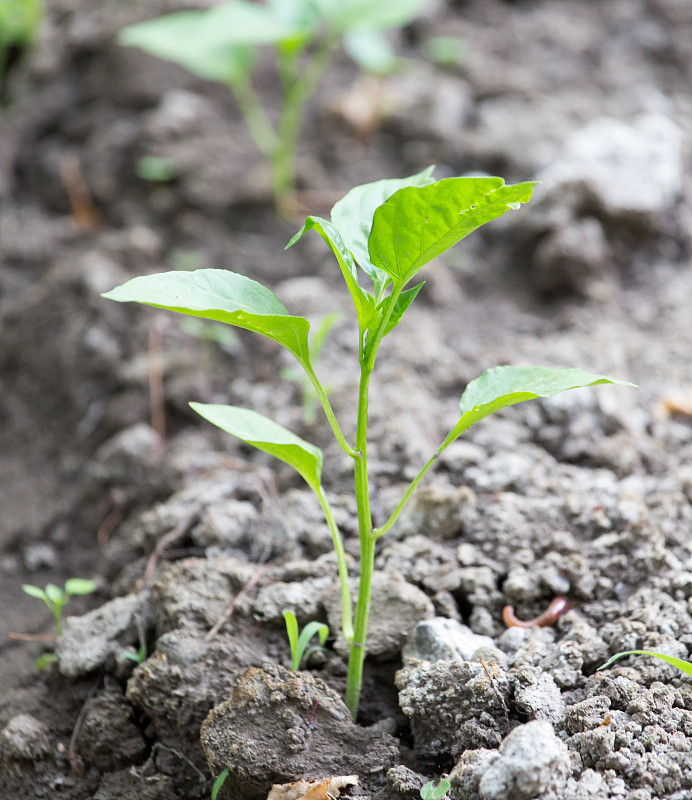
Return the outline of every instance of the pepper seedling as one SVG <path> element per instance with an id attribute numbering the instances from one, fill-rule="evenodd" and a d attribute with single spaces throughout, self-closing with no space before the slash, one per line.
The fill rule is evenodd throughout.
<path id="1" fill-rule="evenodd" d="M 310 653 L 321 648 L 326 641 L 329 634 L 329 628 L 326 624 L 315 621 L 309 622 L 299 634 L 298 624 L 294 613 L 288 609 L 283 612 L 292 658 L 292 671 L 298 671 L 302 662 Z M 321 646 L 308 647 L 309 642 L 317 634 Z"/>
<path id="2" fill-rule="evenodd" d="M 535 182 L 508 185 L 498 177 L 459 177 L 434 181 L 431 168 L 409 178 L 379 181 L 354 188 L 332 208 L 330 221 L 311 215 L 286 247 L 292 246 L 311 229 L 318 233 L 334 254 L 354 304 L 358 330 L 358 364 L 360 371 L 354 442 L 347 440 L 312 364 L 308 337 L 310 324 L 306 318 L 290 314 L 271 290 L 247 277 L 224 269 L 204 269 L 193 272 L 173 272 L 137 277 L 103 295 L 119 302 L 132 301 L 226 323 L 255 332 L 280 344 L 293 355 L 313 387 L 340 448 L 353 460 L 355 497 L 360 543 L 360 573 L 355 606 L 352 601 L 345 548 L 322 482 L 323 451 L 254 410 L 228 405 L 190 403 L 194 411 L 225 431 L 293 466 L 315 493 L 321 505 L 332 536 L 340 585 L 342 631 L 349 649 L 345 703 L 356 718 L 362 682 L 376 542 L 393 527 L 421 481 L 443 453 L 468 428 L 498 410 L 533 398 L 550 397 L 566 390 L 602 384 L 634 385 L 577 369 L 513 366 L 492 367 L 468 384 L 461 397 L 459 419 L 410 484 L 389 518 L 376 528 L 371 513 L 368 468 L 368 412 L 370 381 L 382 341 L 396 328 L 424 284 L 409 285 L 424 266 L 479 227 L 530 201 Z M 372 285 L 371 291 L 360 284 L 364 275 Z"/>
<path id="3" fill-rule="evenodd" d="M 305 105 L 316 89 L 340 41 L 349 55 L 366 71 L 384 71 L 396 62 L 382 31 L 404 27 L 420 13 L 427 0 L 267 0 L 266 4 L 244 0 L 234 0 L 206 10 L 185 10 L 132 25 L 121 30 L 117 41 L 122 45 L 136 47 L 152 55 L 178 64 L 199 77 L 225 84 L 232 92 L 256 147 L 271 165 L 274 198 L 278 210 L 284 210 L 294 190 L 296 153 Z M 272 120 L 252 82 L 252 74 L 262 45 L 273 49 L 280 92 L 278 121 Z"/>
<path id="4" fill-rule="evenodd" d="M 445 797 L 451 786 L 450 782 L 447 779 L 441 778 L 437 783 L 430 781 L 423 785 L 420 790 L 420 794 L 421 800 L 440 800 Z"/>
<path id="5" fill-rule="evenodd" d="M 631 655 L 644 655 L 658 658 L 670 664 L 686 674 L 692 676 L 692 662 L 681 659 L 661 653 L 651 651 L 637 650 L 619 652 L 612 656 L 608 661 L 598 668 L 598 671 L 603 670 L 611 666 L 617 660 L 623 657 Z"/>
<path id="6" fill-rule="evenodd" d="M 93 580 L 72 578 L 66 581 L 63 589 L 49 582 L 44 589 L 34 585 L 25 584 L 21 587 L 25 593 L 43 601 L 51 611 L 54 617 L 56 636 L 60 637 L 62 633 L 62 611 L 72 595 L 83 595 L 92 593 L 97 590 L 97 585 Z"/>

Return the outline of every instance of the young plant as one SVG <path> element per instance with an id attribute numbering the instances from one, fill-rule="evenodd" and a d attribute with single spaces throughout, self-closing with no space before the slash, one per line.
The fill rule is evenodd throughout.
<path id="1" fill-rule="evenodd" d="M 325 624 L 314 621 L 308 623 L 299 634 L 298 624 L 294 613 L 289 610 L 283 611 L 292 657 L 292 671 L 298 671 L 302 662 L 310 653 L 321 648 L 324 644 L 329 634 L 329 627 Z M 321 645 L 308 648 L 309 641 L 317 634 Z"/>
<path id="2" fill-rule="evenodd" d="M 270 161 L 275 202 L 279 211 L 286 207 L 294 189 L 296 153 L 304 107 L 316 89 L 339 41 L 343 42 L 348 53 L 366 69 L 391 62 L 383 31 L 404 26 L 414 19 L 427 0 L 267 0 L 266 4 L 244 0 L 234 0 L 207 10 L 181 11 L 124 28 L 118 38 L 120 44 L 139 48 L 155 56 L 177 63 L 199 77 L 223 83 L 231 89 L 257 148 Z M 278 120 L 272 120 L 251 82 L 260 46 L 272 47 L 281 91 Z"/>
<path id="3" fill-rule="evenodd" d="M 72 595 L 84 595 L 96 591 L 97 587 L 96 583 L 92 580 L 74 578 L 66 580 L 64 590 L 51 583 L 47 584 L 44 589 L 33 585 L 22 585 L 23 591 L 29 595 L 43 601 L 51 611 L 54 617 L 56 636 L 60 637 L 62 633 L 62 611 Z"/>
<path id="4" fill-rule="evenodd" d="M 280 374 L 283 379 L 297 383 L 300 387 L 302 394 L 303 422 L 306 426 L 310 427 L 314 425 L 316 420 L 316 410 L 318 399 L 311 382 L 303 371 L 289 366 L 281 370 Z M 311 362 L 316 365 L 319 360 L 322 349 L 331 330 L 336 322 L 341 318 L 341 314 L 336 311 L 325 316 L 318 325 L 314 333 L 309 338 L 309 350 Z M 331 394 L 331 387 L 324 383 L 324 388 L 327 395 Z"/>
<path id="5" fill-rule="evenodd" d="M 437 782 L 429 781 L 421 787 L 420 792 L 421 800 L 440 800 L 446 795 L 449 790 L 451 785 L 449 781 L 443 778 L 442 778 Z"/>
<path id="6" fill-rule="evenodd" d="M 269 289 L 242 275 L 217 268 L 137 277 L 103 295 L 119 302 L 132 301 L 226 323 L 264 335 L 286 348 L 295 358 L 312 384 L 339 446 L 353 460 L 355 496 L 360 543 L 360 573 L 355 608 L 352 601 L 345 549 L 322 482 L 323 455 L 319 448 L 253 410 L 227 405 L 190 403 L 196 412 L 227 432 L 293 466 L 317 495 L 333 538 L 341 593 L 342 632 L 350 650 L 345 701 L 355 719 L 358 708 L 364 664 L 376 541 L 393 527 L 420 482 L 446 449 L 472 425 L 496 411 L 532 398 L 549 397 L 569 389 L 600 384 L 626 384 L 608 377 L 573 369 L 509 366 L 493 367 L 468 384 L 461 398 L 459 419 L 421 469 L 386 522 L 375 528 L 371 512 L 368 467 L 368 413 L 370 381 L 382 341 L 394 330 L 424 284 L 410 285 L 417 274 L 428 263 L 482 225 L 531 200 L 534 182 L 506 185 L 501 178 L 483 177 L 449 178 L 434 182 L 432 168 L 406 179 L 380 181 L 355 188 L 333 207 L 330 221 L 312 215 L 288 244 L 292 247 L 307 231 L 316 230 L 334 254 L 354 303 L 358 330 L 358 364 L 360 371 L 354 442 L 347 440 L 312 365 L 308 337 L 310 325 L 306 318 L 291 315 Z M 371 291 L 360 285 L 363 274 L 372 282 Z"/>
<path id="7" fill-rule="evenodd" d="M 638 654 L 655 657 L 665 661 L 688 675 L 692 676 L 692 662 L 687 661 L 665 654 L 650 651 L 638 650 L 632 650 L 618 653 L 614 655 L 604 664 L 598 668 L 598 672 L 611 666 L 614 662 L 622 657 Z"/>
<path id="8" fill-rule="evenodd" d="M 212 789 L 211 796 L 211 800 L 217 800 L 218 795 L 228 776 L 229 770 L 228 768 L 225 768 L 217 777 L 214 782 Z"/>

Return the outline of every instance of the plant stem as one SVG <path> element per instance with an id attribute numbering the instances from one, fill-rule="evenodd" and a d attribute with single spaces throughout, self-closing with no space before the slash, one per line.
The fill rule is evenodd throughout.
<path id="1" fill-rule="evenodd" d="M 272 160 L 279 145 L 277 133 L 271 123 L 249 79 L 243 79 L 228 85 L 233 92 L 249 131 L 258 149 L 267 159 Z"/>
<path id="2" fill-rule="evenodd" d="M 345 453 L 353 458 L 357 458 L 359 454 L 358 450 L 351 447 L 346 440 L 341 430 L 326 393 L 309 362 L 300 361 L 301 365 L 305 371 L 311 383 L 320 402 L 335 437 L 340 447 Z"/>
<path id="3" fill-rule="evenodd" d="M 347 643 L 351 644 L 354 634 L 352 612 L 352 601 L 349 584 L 348 567 L 342 538 L 335 521 L 331 507 L 321 484 L 317 493 L 332 536 L 334 549 L 336 553 L 341 593 L 342 619 L 342 630 Z"/>
<path id="4" fill-rule="evenodd" d="M 361 689 L 372 581 L 374 566 L 375 543 L 372 534 L 372 518 L 370 509 L 367 464 L 367 433 L 369 380 L 372 371 L 362 364 L 359 394 L 356 447 L 360 454 L 355 460 L 354 477 L 360 539 L 360 575 L 354 622 L 354 635 L 350 647 L 345 702 L 355 720 L 357 716 Z"/>
<path id="5" fill-rule="evenodd" d="M 316 89 L 331 58 L 334 46 L 334 38 L 326 34 L 313 54 L 309 56 L 304 70 L 300 74 L 284 65 L 283 72 L 285 89 L 283 109 L 279 120 L 277 140 L 271 158 L 274 196 L 278 209 L 286 205 L 286 199 L 293 193 L 295 184 L 295 165 L 297 145 L 301 126 L 303 112 L 306 102 Z"/>

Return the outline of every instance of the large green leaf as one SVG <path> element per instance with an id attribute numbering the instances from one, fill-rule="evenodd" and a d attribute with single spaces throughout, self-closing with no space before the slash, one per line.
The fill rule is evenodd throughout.
<path id="1" fill-rule="evenodd" d="M 365 329 L 373 319 L 376 311 L 374 298 L 367 292 L 361 288 L 358 282 L 357 268 L 353 255 L 346 246 L 339 230 L 331 223 L 317 216 L 309 216 L 303 226 L 287 244 L 286 249 L 292 246 L 309 230 L 315 230 L 327 244 L 337 259 L 348 288 L 354 302 L 361 330 Z"/>
<path id="2" fill-rule="evenodd" d="M 405 285 L 423 266 L 482 225 L 504 215 L 509 209 L 530 201 L 535 181 L 506 186 L 502 178 L 474 177 L 447 178 L 433 184 L 407 187 L 399 190 L 375 210 L 368 240 L 368 250 L 371 263 L 389 275 L 398 284 Z"/>
<path id="3" fill-rule="evenodd" d="M 446 441 L 451 442 L 478 421 L 501 409 L 524 401 L 541 397 L 550 397 L 570 389 L 602 384 L 611 384 L 631 387 L 636 385 L 629 382 L 621 381 L 605 376 L 592 374 L 579 369 L 561 369 L 542 367 L 499 366 L 487 370 L 479 377 L 468 384 L 460 400 L 461 418 Z"/>
<path id="4" fill-rule="evenodd" d="M 186 314 L 192 316 L 223 322 L 267 336 L 287 348 L 301 363 L 309 364 L 309 351 L 308 342 L 309 322 L 306 318 L 290 315 L 272 292 L 261 284 L 237 273 L 220 269 L 202 269 L 190 272 L 170 272 L 137 277 L 106 293 L 102 296 L 121 302 L 137 302 Z"/>
<path id="5" fill-rule="evenodd" d="M 346 246 L 351 252 L 359 265 L 370 277 L 374 284 L 377 303 L 381 301 L 389 279 L 387 273 L 375 266 L 371 261 L 368 248 L 368 242 L 373 224 L 373 218 L 377 209 L 398 191 L 406 187 L 422 187 L 433 183 L 432 173 L 435 168 L 431 166 L 420 173 L 404 179 L 386 179 L 356 187 L 350 191 L 331 209 L 331 221 L 338 230 Z"/>
<path id="6" fill-rule="evenodd" d="M 229 405 L 204 404 L 191 402 L 191 408 L 215 425 L 245 442 L 289 464 L 300 474 L 314 491 L 319 492 L 323 459 L 321 449 L 305 441 L 287 429 L 264 416 L 251 410 Z"/>
<path id="7" fill-rule="evenodd" d="M 333 31 L 345 31 L 355 28 L 388 29 L 402 27 L 415 19 L 425 6 L 428 0 L 315 0 L 317 6 Z"/>
<path id="8" fill-rule="evenodd" d="M 246 77 L 250 72 L 253 61 L 252 51 L 250 47 L 229 41 L 227 33 L 220 27 L 209 25 L 209 12 L 192 10 L 178 12 L 129 26 L 120 31 L 118 38 L 119 44 L 138 48 L 154 56 L 174 62 L 201 78 L 232 84 Z"/>

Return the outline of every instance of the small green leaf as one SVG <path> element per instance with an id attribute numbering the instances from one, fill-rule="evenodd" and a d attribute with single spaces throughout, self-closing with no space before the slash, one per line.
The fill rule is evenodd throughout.
<path id="1" fill-rule="evenodd" d="M 102 295 L 119 302 L 137 302 L 194 316 L 226 323 L 264 335 L 287 348 L 302 363 L 309 363 L 309 350 L 308 343 L 309 321 L 303 317 L 291 316 L 272 292 L 260 283 L 228 270 L 216 269 L 201 269 L 193 272 L 170 272 L 137 277 Z"/>
<path id="2" fill-rule="evenodd" d="M 412 186 L 401 189 L 375 210 L 368 242 L 368 249 L 371 263 L 386 273 L 398 284 L 405 285 L 423 266 L 482 225 L 499 217 L 519 203 L 530 201 L 535 181 L 508 186 L 502 178 L 461 177 L 445 179 L 426 186 Z"/>
<path id="3" fill-rule="evenodd" d="M 321 645 L 324 645 L 329 634 L 329 628 L 326 624 L 315 621 L 310 621 L 303 629 L 298 639 L 296 651 L 297 651 L 297 667 L 294 668 L 298 670 L 305 656 L 307 647 L 314 634 L 317 634 Z"/>
<path id="4" fill-rule="evenodd" d="M 397 64 L 397 59 L 389 41 L 380 31 L 369 29 L 357 29 L 347 31 L 343 38 L 344 49 L 351 59 L 365 72 L 377 75 L 388 75 L 393 72 Z"/>
<path id="5" fill-rule="evenodd" d="M 386 272 L 376 266 L 371 262 L 368 246 L 368 242 L 373 224 L 373 218 L 377 209 L 399 190 L 406 187 L 421 187 L 433 184 L 432 173 L 435 168 L 431 166 L 420 173 L 404 179 L 386 179 L 356 187 L 350 191 L 332 208 L 331 215 L 332 224 L 338 229 L 345 244 L 363 270 L 373 281 L 377 303 L 381 301 L 390 279 Z"/>
<path id="6" fill-rule="evenodd" d="M 67 598 L 62 590 L 54 584 L 48 583 L 45 588 L 45 593 L 51 602 L 57 605 L 61 605 L 66 602 Z"/>
<path id="7" fill-rule="evenodd" d="M 551 397 L 566 390 L 601 384 L 612 384 L 622 386 L 635 387 L 632 383 L 618 380 L 605 376 L 592 374 L 579 369 L 559 369 L 547 367 L 498 366 L 490 369 L 468 384 L 460 400 L 461 417 L 447 441 L 453 440 L 478 421 L 501 409 L 524 401 L 541 397 Z"/>
<path id="8" fill-rule="evenodd" d="M 301 229 L 293 237 L 286 246 L 286 250 L 292 246 L 309 230 L 315 230 L 327 244 L 337 259 L 349 291 L 353 299 L 361 330 L 365 329 L 375 316 L 375 302 L 371 295 L 360 287 L 358 280 L 357 268 L 353 255 L 346 246 L 340 232 L 331 222 L 315 216 L 309 216 Z"/>
<path id="9" fill-rule="evenodd" d="M 211 800 L 217 800 L 218 795 L 227 777 L 229 772 L 228 768 L 225 768 L 217 777 L 214 782 L 212 789 L 211 796 Z"/>
<path id="10" fill-rule="evenodd" d="M 422 786 L 420 790 L 420 794 L 421 800 L 441 800 L 449 790 L 451 786 L 450 782 L 442 777 L 437 783 L 430 781 Z"/>
<path id="11" fill-rule="evenodd" d="M 65 582 L 65 591 L 67 595 L 83 595 L 95 592 L 97 588 L 97 585 L 95 581 L 88 579 L 82 579 L 75 578 L 69 579 Z"/>
<path id="12" fill-rule="evenodd" d="M 36 664 L 37 669 L 41 670 L 46 669 L 49 665 L 58 661 L 58 657 L 53 653 L 45 653 L 37 659 Z"/>
<path id="13" fill-rule="evenodd" d="M 320 486 L 322 466 L 322 453 L 319 448 L 305 441 L 282 426 L 254 411 L 234 406 L 193 403 L 189 404 L 195 411 L 218 427 L 251 445 L 289 464 L 300 474 L 314 491 L 318 492 Z"/>
<path id="14" fill-rule="evenodd" d="M 293 612 L 289 610 L 284 610 L 283 614 L 292 657 L 292 670 L 296 672 L 299 668 L 298 651 L 298 637 L 299 639 L 298 624 L 296 618 Z"/>
<path id="15" fill-rule="evenodd" d="M 675 657 L 660 653 L 650 651 L 638 650 L 631 650 L 618 653 L 613 656 L 604 664 L 598 668 L 599 671 L 607 668 L 612 665 L 615 661 L 622 657 L 631 655 L 638 654 L 656 657 L 665 661 L 688 675 L 692 676 L 692 663 Z"/>
<path id="16" fill-rule="evenodd" d="M 42 600 L 43 602 L 47 602 L 48 598 L 45 591 L 39 587 L 32 585 L 23 584 L 21 588 L 24 592 L 33 597 Z"/>
<path id="17" fill-rule="evenodd" d="M 404 314 L 415 298 L 425 283 L 422 282 L 416 286 L 402 292 L 398 297 L 396 301 L 387 325 L 384 332 L 384 336 L 391 332 L 399 323 Z M 391 297 L 387 297 L 381 304 L 384 314 L 384 307 L 391 301 Z"/>

